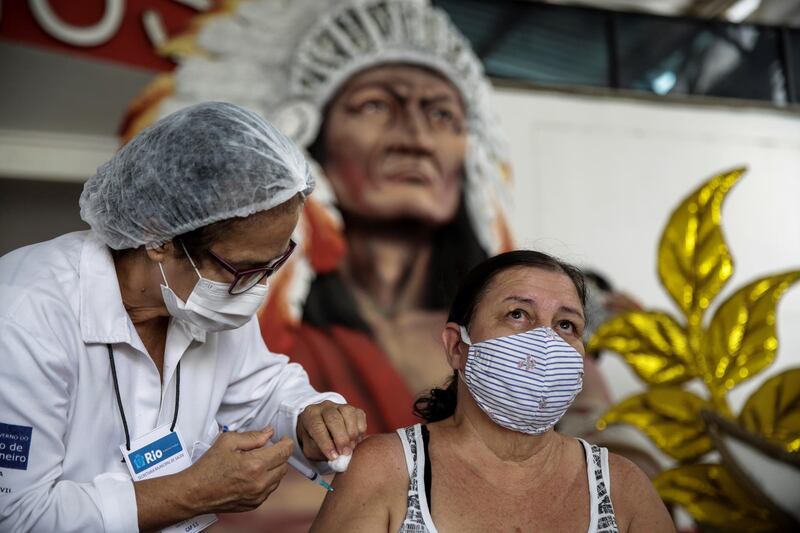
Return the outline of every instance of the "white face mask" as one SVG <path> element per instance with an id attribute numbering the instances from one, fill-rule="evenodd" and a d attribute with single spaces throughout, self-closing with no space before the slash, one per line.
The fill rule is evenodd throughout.
<path id="1" fill-rule="evenodd" d="M 180 299 L 168 285 L 161 262 L 159 265 L 165 283 L 161 287 L 163 299 L 169 313 L 175 318 L 189 323 L 207 332 L 215 332 L 239 328 L 250 320 L 265 301 L 269 285 L 260 283 L 243 293 L 235 295 L 228 294 L 230 284 L 204 279 L 187 253 L 199 279 L 195 285 L 186 302 Z"/>
<path id="2" fill-rule="evenodd" d="M 550 328 L 543 327 L 512 335 L 490 339 L 475 344 L 471 343 L 465 328 L 461 326 L 461 340 L 470 346 L 463 376 L 463 380 L 473 398 L 482 410 L 497 424 L 508 429 L 529 434 L 541 434 L 553 427 L 561 418 L 582 388 L 583 356 Z"/>

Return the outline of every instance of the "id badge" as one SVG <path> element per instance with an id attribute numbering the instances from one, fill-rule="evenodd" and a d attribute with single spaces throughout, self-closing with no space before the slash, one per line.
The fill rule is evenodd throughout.
<path id="1" fill-rule="evenodd" d="M 131 442 L 131 451 L 127 450 L 124 444 L 120 447 L 134 482 L 177 473 L 189 467 L 192 463 L 191 458 L 178 431 L 170 431 L 168 425 L 163 425 Z M 162 530 L 171 533 L 201 531 L 218 520 L 215 514 L 207 514 L 191 518 Z"/>

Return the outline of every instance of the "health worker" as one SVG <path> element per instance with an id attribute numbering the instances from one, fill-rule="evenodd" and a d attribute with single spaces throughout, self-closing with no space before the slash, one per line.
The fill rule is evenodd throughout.
<path id="1" fill-rule="evenodd" d="M 204 103 L 177 111 L 140 133 L 87 181 L 80 199 L 81 216 L 92 228 L 19 249 L 0 258 L 0 531 L 104 531 L 199 530 L 215 521 L 214 513 L 245 511 L 259 506 L 277 487 L 289 464 L 324 472 L 328 461 L 351 453 L 366 431 L 366 416 L 335 393 L 319 393 L 311 387 L 304 369 L 265 347 L 255 314 L 266 298 L 269 278 L 290 256 L 295 246 L 292 236 L 305 200 L 315 185 L 300 149 L 257 114 L 226 103 Z"/>

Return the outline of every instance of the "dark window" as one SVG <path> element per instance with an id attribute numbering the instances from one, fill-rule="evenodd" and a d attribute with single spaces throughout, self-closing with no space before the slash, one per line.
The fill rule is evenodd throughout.
<path id="1" fill-rule="evenodd" d="M 487 74 L 493 78 L 519 80 L 542 85 L 611 87 L 663 95 L 694 95 L 767 101 L 780 105 L 800 101 L 797 78 L 800 73 L 800 30 L 745 24 L 734 24 L 718 20 L 666 17 L 518 0 L 434 0 L 434 4 L 447 11 L 453 21 L 467 37 L 484 64 Z"/>

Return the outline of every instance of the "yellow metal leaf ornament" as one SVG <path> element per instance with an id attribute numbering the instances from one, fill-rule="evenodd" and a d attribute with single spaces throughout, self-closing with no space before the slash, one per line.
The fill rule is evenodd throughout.
<path id="1" fill-rule="evenodd" d="M 605 350 L 616 351 L 651 389 L 623 400 L 606 412 L 597 424 L 598 430 L 615 423 L 627 423 L 643 431 L 660 450 L 683 464 L 662 474 L 653 481 L 663 500 L 683 506 L 705 531 L 748 532 L 800 531 L 796 494 L 785 491 L 800 479 L 800 369 L 789 370 L 767 381 L 747 401 L 739 416 L 735 417 L 727 398 L 728 391 L 771 365 L 777 353 L 776 311 L 781 296 L 800 279 L 800 270 L 763 277 L 738 290 L 719 305 L 710 321 L 704 316 L 733 273 L 733 258 L 724 240 L 721 224 L 721 207 L 725 197 L 746 170 L 740 168 L 714 176 L 682 201 L 672 214 L 659 242 L 658 276 L 686 320 L 681 321 L 661 312 L 646 311 L 623 314 L 600 326 L 587 346 L 590 351 Z M 679 386 L 693 378 L 700 378 L 704 398 Z M 716 450 L 720 464 L 687 464 L 712 458 L 705 454 Z"/>
<path id="2" fill-rule="evenodd" d="M 800 279 L 800 272 L 789 272 L 763 278 L 749 284 L 736 292 L 723 303 L 717 310 L 704 337 L 702 353 L 709 371 L 708 384 L 713 396 L 729 390 L 739 383 L 760 372 L 774 361 L 778 347 L 778 340 L 776 334 L 776 308 L 781 297 L 791 285 Z"/>
<path id="3" fill-rule="evenodd" d="M 800 368 L 788 370 L 769 379 L 747 400 L 738 419 L 744 428 L 780 445 L 789 452 L 800 453 Z"/>
<path id="4" fill-rule="evenodd" d="M 625 423 L 633 425 L 645 433 L 663 452 L 680 461 L 691 461 L 712 450 L 712 444 L 700 415 L 700 410 L 707 406 L 707 402 L 695 394 L 677 387 L 664 387 L 655 389 L 627 398 L 607 411 L 598 422 L 598 429 L 604 429 L 608 424 Z"/>
<path id="5" fill-rule="evenodd" d="M 679 384 L 693 377 L 691 370 L 692 359 L 690 355 L 685 331 L 683 327 L 667 314 L 658 312 L 633 312 L 619 316 L 602 325 L 586 347 L 588 351 L 610 350 L 622 355 L 642 380 L 651 385 L 664 385 Z"/>
<path id="6" fill-rule="evenodd" d="M 690 328 L 699 325 L 702 313 L 722 288 L 733 272 L 733 263 L 731 255 L 725 243 L 720 224 L 722 200 L 745 171 L 742 167 L 734 170 L 716 175 L 687 197 L 672 214 L 660 242 L 658 256 L 658 270 L 661 281 L 670 295 L 689 320 Z"/>
<path id="7" fill-rule="evenodd" d="M 722 465 L 708 464 L 685 465 L 662 473 L 654 480 L 654 484 L 661 497 L 667 502 L 682 505 L 699 523 L 727 532 L 771 532 L 780 530 L 780 526 L 767 509 L 755 503 L 749 493 L 743 490 L 727 470 Z"/>

